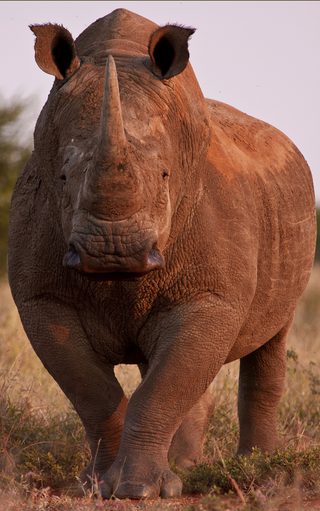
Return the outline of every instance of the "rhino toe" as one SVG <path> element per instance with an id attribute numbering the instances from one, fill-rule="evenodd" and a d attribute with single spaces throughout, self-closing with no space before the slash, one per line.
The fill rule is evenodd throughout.
<path id="1" fill-rule="evenodd" d="M 180 496 L 182 491 L 182 483 L 178 476 L 166 468 L 155 470 L 143 470 L 140 474 L 136 474 L 137 478 L 135 480 L 133 471 L 122 469 L 116 466 L 110 469 L 105 475 L 100 482 L 100 492 L 103 499 L 109 499 L 113 497 L 121 499 L 129 498 L 130 499 L 151 499 L 159 497 L 167 498 Z"/>
<path id="2" fill-rule="evenodd" d="M 181 496 L 182 490 L 182 483 L 180 479 L 177 475 L 170 471 L 168 471 L 164 474 L 163 478 L 160 491 L 160 496 L 163 498 L 170 498 L 177 497 Z"/>

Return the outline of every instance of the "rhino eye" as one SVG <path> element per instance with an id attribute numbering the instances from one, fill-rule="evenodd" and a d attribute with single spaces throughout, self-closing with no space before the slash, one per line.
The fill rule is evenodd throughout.
<path id="1" fill-rule="evenodd" d="M 59 176 L 59 178 L 63 183 L 63 185 L 66 181 L 66 175 L 67 174 L 63 173 Z"/>

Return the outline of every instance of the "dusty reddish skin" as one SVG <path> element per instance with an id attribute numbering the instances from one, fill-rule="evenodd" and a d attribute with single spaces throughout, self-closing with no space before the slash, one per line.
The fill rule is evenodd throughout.
<path id="1" fill-rule="evenodd" d="M 240 358 L 239 407 L 240 433 L 239 452 L 246 453 L 254 446 L 270 451 L 277 445 L 276 410 L 282 392 L 285 373 L 285 339 L 298 300 L 308 281 L 313 259 L 315 238 L 315 209 L 313 187 L 309 167 L 293 143 L 278 130 L 227 105 L 204 98 L 187 58 L 188 33 L 172 27 L 172 44 L 183 48 L 161 78 L 161 63 L 152 52 L 160 35 L 154 23 L 120 8 L 91 25 L 75 40 L 76 51 L 65 65 L 52 59 L 50 39 L 63 28 L 34 27 L 38 65 L 57 77 L 35 129 L 35 150 L 16 185 L 12 200 L 9 251 L 9 271 L 11 287 L 25 329 L 38 356 L 72 402 L 85 427 L 95 462 L 82 473 L 83 481 L 94 472 L 100 480 L 102 496 L 133 497 L 179 496 L 182 482 L 169 469 L 168 456 L 181 467 L 191 466 L 200 459 L 204 433 L 213 400 L 206 389 L 224 363 Z M 114 364 L 135 362 L 140 368 L 144 379 L 128 403 L 114 374 Z M 115 60 L 107 59 L 116 88 L 105 116 L 102 110 L 106 59 L 111 54 Z M 76 254 L 67 250 L 71 241 L 76 247 Z M 115 141 L 125 133 L 125 141 Z"/>

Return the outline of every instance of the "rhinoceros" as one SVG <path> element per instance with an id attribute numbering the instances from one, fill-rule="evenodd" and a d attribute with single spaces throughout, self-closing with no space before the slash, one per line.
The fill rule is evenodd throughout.
<path id="1" fill-rule="evenodd" d="M 179 467 L 190 467 L 199 460 L 212 403 L 209 387 L 222 365 L 240 358 L 238 413 L 240 428 L 239 453 L 249 453 L 254 446 L 270 452 L 277 445 L 276 414 L 285 376 L 285 341 L 299 297 L 307 284 L 313 261 L 315 240 L 315 204 L 312 180 L 308 165 L 294 144 L 279 130 L 221 102 L 204 98 L 189 61 L 188 41 L 195 29 L 176 25 L 160 26 L 127 10 L 118 9 L 93 23 L 74 41 L 69 31 L 59 24 L 31 25 L 35 38 L 35 58 L 39 68 L 55 77 L 53 87 L 37 122 L 34 137 L 34 151 L 17 182 L 12 199 L 9 242 L 9 276 L 11 288 L 25 330 L 37 355 L 72 403 L 85 428 L 93 459 L 81 476 L 85 483 L 95 474 L 104 499 L 114 495 L 120 498 L 170 497 L 181 494 L 182 482 L 169 466 L 171 460 Z M 118 364 L 138 364 L 143 379 L 128 402 L 113 369 Z"/>

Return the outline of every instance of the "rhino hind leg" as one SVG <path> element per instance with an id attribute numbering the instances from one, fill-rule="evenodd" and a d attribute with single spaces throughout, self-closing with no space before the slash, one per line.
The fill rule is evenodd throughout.
<path id="1" fill-rule="evenodd" d="M 270 453 L 279 445 L 277 431 L 277 407 L 283 392 L 286 367 L 286 338 L 291 322 L 290 320 L 272 339 L 255 351 L 244 357 L 240 361 L 240 370 L 238 400 L 238 410 L 240 429 L 240 436 L 238 454 L 249 454 L 254 446 Z"/>
<path id="2" fill-rule="evenodd" d="M 210 386 L 196 404 L 191 409 L 185 417 L 173 438 L 169 452 L 169 460 L 181 469 L 187 469 L 192 467 L 201 461 L 203 449 L 208 423 L 214 407 L 214 401 L 212 392 Z"/>

